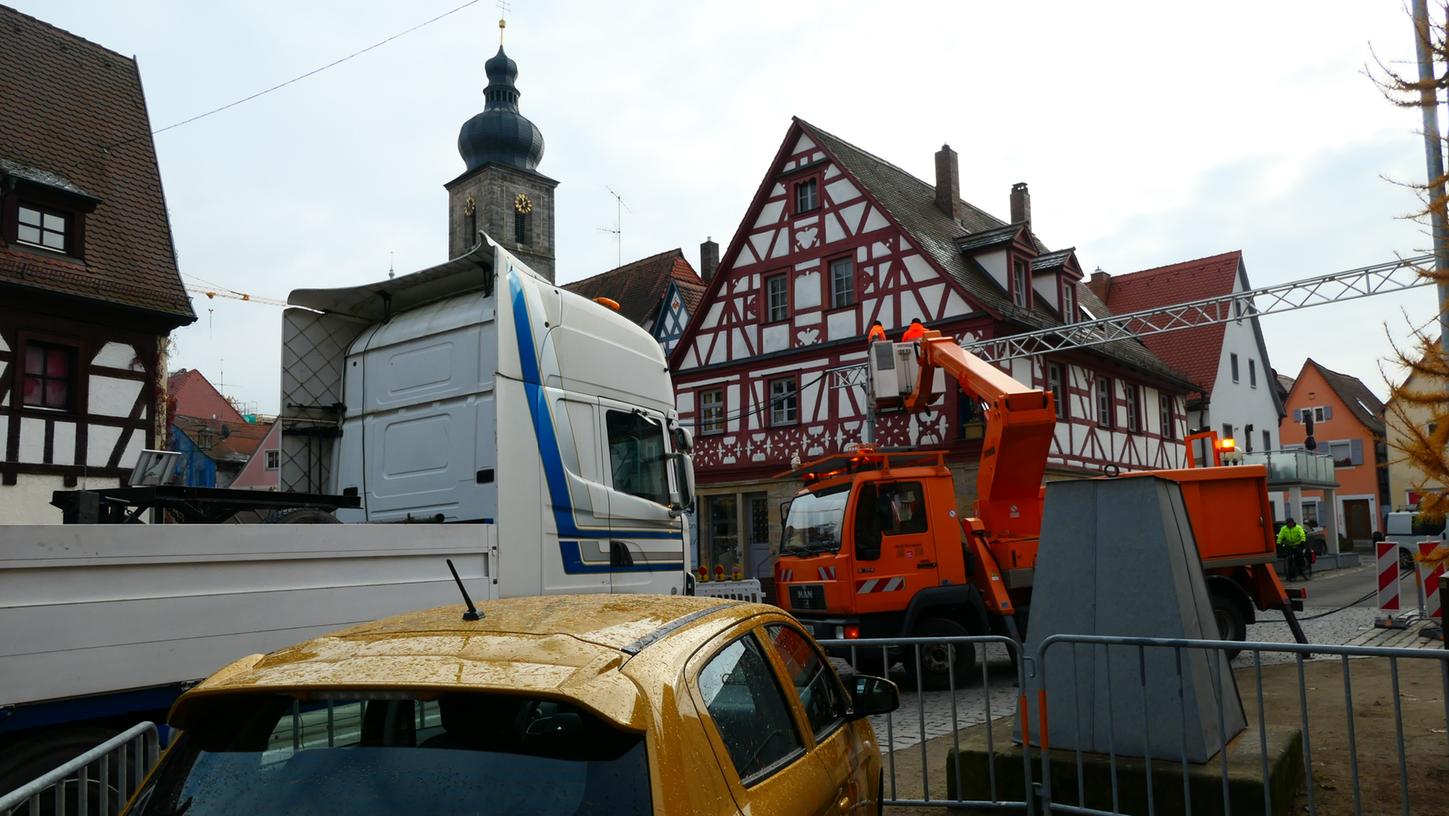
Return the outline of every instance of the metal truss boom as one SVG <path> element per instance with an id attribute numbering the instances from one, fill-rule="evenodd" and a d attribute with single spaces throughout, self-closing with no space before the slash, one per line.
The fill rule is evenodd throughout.
<path id="1" fill-rule="evenodd" d="M 1189 329 L 1250 317 L 1269 315 L 1431 285 L 1434 281 L 1421 275 L 1419 270 L 1433 263 L 1433 256 L 1422 255 L 1230 294 L 962 344 L 965 349 L 990 363 L 1137 339 L 1145 336 Z M 864 364 L 830 369 L 832 387 L 848 387 L 863 383 Z"/>

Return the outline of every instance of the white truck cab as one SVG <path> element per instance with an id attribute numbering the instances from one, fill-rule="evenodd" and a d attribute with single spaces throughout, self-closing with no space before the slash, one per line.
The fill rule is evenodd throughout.
<path id="1" fill-rule="evenodd" d="M 687 526 L 681 517 L 693 494 L 689 433 L 679 426 L 667 364 L 657 340 L 615 311 L 549 283 L 487 239 L 461 258 L 423 272 L 355 288 L 293 291 L 286 317 L 284 371 L 312 373 L 283 383 L 283 488 L 358 495 L 362 507 L 338 512 L 340 521 L 382 524 L 439 522 L 492 525 L 497 535 L 495 594 L 506 596 L 578 591 L 683 592 Z M 326 344 L 296 342 L 321 326 L 333 341 Z M 305 465 L 315 457 L 328 461 L 320 481 Z M 330 424 L 336 431 L 319 446 L 318 430 Z"/>

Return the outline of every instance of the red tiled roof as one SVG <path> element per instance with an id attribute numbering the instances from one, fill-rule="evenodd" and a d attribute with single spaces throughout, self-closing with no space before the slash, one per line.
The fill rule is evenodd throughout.
<path id="1" fill-rule="evenodd" d="M 1241 263 L 1241 250 L 1122 275 L 1111 276 L 1104 292 L 1094 286 L 1113 314 L 1122 314 L 1232 293 Z M 1219 324 L 1146 336 L 1140 339 L 1154 354 L 1204 389 L 1211 389 L 1216 379 L 1226 324 Z"/>
<path id="2" fill-rule="evenodd" d="M 643 325 L 646 321 L 656 316 L 659 303 L 664 296 L 670 280 L 674 281 L 692 316 L 704 292 L 705 284 L 685 258 L 681 249 L 675 248 L 579 281 L 564 284 L 563 288 L 587 298 L 608 297 L 620 303 L 620 313 L 637 324 Z"/>
<path id="3" fill-rule="evenodd" d="M 43 250 L 0 244 L 0 282 L 119 304 L 164 315 L 176 326 L 196 319 L 179 276 L 138 65 L 131 59 L 5 6 L 0 6 L 0 26 L 5 42 L 0 51 L 0 95 L 6 109 L 0 119 L 0 174 L 47 180 L 50 186 L 77 191 L 101 201 L 84 219 L 84 259 L 76 259 Z"/>
<path id="4" fill-rule="evenodd" d="M 201 373 L 195 370 L 182 369 L 170 374 L 167 381 L 167 396 L 176 402 L 174 411 L 177 415 L 201 418 L 211 418 L 236 423 L 244 422 L 243 417 Z"/>
<path id="5" fill-rule="evenodd" d="M 271 424 L 224 421 L 177 415 L 172 422 L 214 461 L 223 462 L 246 462 L 256 450 L 270 431 Z M 209 447 L 202 448 L 203 439 L 202 429 L 210 429 Z"/>

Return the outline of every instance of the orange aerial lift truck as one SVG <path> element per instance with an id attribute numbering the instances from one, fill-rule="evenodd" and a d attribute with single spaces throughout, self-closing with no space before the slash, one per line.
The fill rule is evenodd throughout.
<path id="1" fill-rule="evenodd" d="M 1023 640 L 1043 512 L 1043 478 L 1056 420 L 1052 393 L 1024 385 L 933 330 L 917 342 L 875 342 L 869 348 L 868 398 L 877 409 L 921 410 L 938 397 L 944 372 L 982 406 L 985 423 L 974 510 L 968 515 L 957 510 L 953 478 L 942 451 L 886 451 L 867 446 L 800 465 L 787 474 L 805 483 L 785 512 L 783 539 L 775 572 L 780 603 L 822 638 L 949 636 L 997 633 Z M 1225 639 L 1243 640 L 1257 610 L 1281 609 L 1299 642 L 1305 642 L 1293 612 L 1302 608 L 1301 592 L 1291 598 L 1274 573 L 1275 545 L 1263 466 L 1222 467 L 1220 450 L 1230 443 L 1210 433 L 1188 436 L 1189 468 L 1112 474 L 1102 478 L 1162 477 L 1179 483 L 1198 544 L 1218 626 Z M 951 668 L 960 677 L 975 664 L 972 648 L 921 650 L 922 673 L 926 684 L 940 684 Z M 1191 452 L 1198 438 L 1212 451 L 1214 466 L 1198 466 Z M 1124 587 L 1124 591 L 1151 591 L 1151 587 Z"/>

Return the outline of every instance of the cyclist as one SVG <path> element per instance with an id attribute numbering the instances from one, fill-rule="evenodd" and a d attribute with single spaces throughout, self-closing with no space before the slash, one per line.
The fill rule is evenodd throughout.
<path id="1" fill-rule="evenodd" d="M 1278 546 L 1284 549 L 1287 554 L 1288 570 L 1288 580 L 1294 580 L 1295 576 L 1309 580 L 1308 570 L 1305 558 L 1306 552 L 1306 535 L 1303 529 L 1297 525 L 1292 517 L 1286 519 L 1283 527 L 1280 531 L 1277 538 Z"/>

